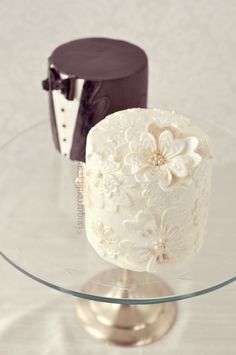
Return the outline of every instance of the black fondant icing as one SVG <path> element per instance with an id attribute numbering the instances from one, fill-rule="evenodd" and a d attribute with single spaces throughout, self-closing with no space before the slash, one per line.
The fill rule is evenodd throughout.
<path id="1" fill-rule="evenodd" d="M 102 38 L 86 38 L 70 42 L 62 45 L 55 49 L 49 59 L 49 73 L 48 82 L 44 81 L 43 87 L 49 90 L 50 104 L 50 113 L 54 142 L 57 149 L 60 150 L 60 145 L 58 139 L 54 108 L 53 105 L 52 90 L 61 90 L 67 99 L 71 99 L 73 95 L 72 87 L 76 78 L 85 80 L 83 87 L 74 133 L 73 141 L 70 156 L 71 160 L 76 160 L 85 161 L 85 156 L 86 138 L 90 129 L 107 115 L 120 110 L 136 107 L 146 107 L 147 103 L 148 67 L 147 57 L 144 51 L 138 47 L 125 41 Z M 60 73 L 65 74 L 70 78 L 65 82 L 55 77 L 54 73 Z M 67 93 L 72 92 L 72 96 Z"/>

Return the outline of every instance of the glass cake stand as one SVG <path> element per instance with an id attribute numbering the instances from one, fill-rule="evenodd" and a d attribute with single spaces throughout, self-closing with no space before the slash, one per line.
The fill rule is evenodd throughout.
<path id="1" fill-rule="evenodd" d="M 116 268 L 99 257 L 87 241 L 85 233 L 77 230 L 77 191 L 74 183 L 78 164 L 65 159 L 55 151 L 52 143 L 49 122 L 43 121 L 23 131 L 1 147 L 0 154 L 1 173 L 0 178 L 0 236 L 0 254 L 10 264 L 33 280 L 64 293 L 77 297 L 76 307 L 78 316 L 83 326 L 92 336 L 120 345 L 143 345 L 158 339 L 170 329 L 176 318 L 176 301 L 194 297 L 214 291 L 235 281 L 235 208 L 236 192 L 234 186 L 236 179 L 236 168 L 226 166 L 222 169 L 215 169 L 213 176 L 213 187 L 208 226 L 203 247 L 198 254 L 185 268 L 171 273 L 152 274 L 133 272 Z"/>

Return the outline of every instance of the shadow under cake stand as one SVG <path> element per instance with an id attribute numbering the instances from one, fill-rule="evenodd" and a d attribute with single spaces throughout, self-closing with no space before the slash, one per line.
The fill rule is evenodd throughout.
<path id="1" fill-rule="evenodd" d="M 78 220 L 77 191 L 74 183 L 77 173 L 78 163 L 63 158 L 54 150 L 51 142 L 50 127 L 46 120 L 26 129 L 0 148 L 0 161 L 1 165 L 0 186 L 1 205 L 0 212 L 0 255 L 15 268 L 34 280 L 59 291 L 77 297 L 76 310 L 81 323 L 86 331 L 96 338 L 120 345 L 144 345 L 160 338 L 170 329 L 176 318 L 176 301 L 194 297 L 214 291 L 236 280 L 235 274 L 234 233 L 236 223 L 234 211 L 231 207 L 236 199 L 236 192 L 233 188 L 236 177 L 236 168 L 215 169 L 211 206 L 207 231 L 203 247 L 186 269 L 173 273 L 162 273 L 158 275 L 134 272 L 112 267 L 98 256 L 88 242 L 85 233 L 77 230 Z M 225 230 L 224 216 L 227 223 L 227 234 Z"/>

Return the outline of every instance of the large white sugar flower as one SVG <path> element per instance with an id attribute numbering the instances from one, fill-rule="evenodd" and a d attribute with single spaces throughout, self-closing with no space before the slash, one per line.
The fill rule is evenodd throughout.
<path id="1" fill-rule="evenodd" d="M 130 140 L 129 147 L 130 152 L 126 155 L 124 161 L 131 167 L 131 171 L 138 182 L 152 182 L 156 181 L 163 190 L 167 189 L 170 185 L 179 179 L 186 178 L 190 176 L 192 168 L 196 167 L 201 161 L 201 156 L 196 151 L 199 142 L 196 137 L 192 136 L 181 138 L 175 138 L 173 133 L 171 130 L 167 129 L 161 132 L 159 127 L 154 124 L 150 124 L 147 132 L 142 133 L 139 140 Z"/>
<path id="2" fill-rule="evenodd" d="M 115 258 L 116 258 L 119 253 L 118 243 L 117 245 L 118 240 L 116 236 L 114 234 L 112 229 L 108 226 L 104 226 L 104 224 L 100 221 L 96 221 L 96 222 L 92 224 L 92 230 L 95 236 L 95 239 L 94 239 L 96 246 L 100 251 L 103 255 L 104 257 Z"/>
<path id="3" fill-rule="evenodd" d="M 161 265 L 172 263 L 176 261 L 180 262 L 185 260 L 186 256 L 193 253 L 194 243 L 189 235 L 187 239 L 182 236 L 187 234 L 182 232 L 182 226 L 176 223 L 178 214 L 177 209 L 166 209 L 162 214 L 160 224 L 158 224 L 154 217 L 150 214 L 143 212 L 139 212 L 135 219 L 130 221 L 124 221 L 124 225 L 130 233 L 130 239 L 121 241 L 120 246 L 123 251 L 126 255 L 126 259 L 129 264 L 137 269 L 142 270 L 146 269 L 146 271 L 151 272 L 157 271 Z M 140 228 L 141 220 L 145 225 Z M 175 215 L 174 220 L 171 218 Z"/>

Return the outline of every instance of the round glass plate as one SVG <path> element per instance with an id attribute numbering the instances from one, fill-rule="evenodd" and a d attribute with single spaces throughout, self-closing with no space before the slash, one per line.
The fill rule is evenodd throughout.
<path id="1" fill-rule="evenodd" d="M 49 123 L 44 121 L 22 132 L 0 148 L 0 164 L 1 168 L 0 181 L 0 252 L 2 257 L 17 269 L 33 279 L 45 285 L 71 295 L 96 301 L 126 304 L 151 304 L 175 301 L 196 296 L 213 291 L 230 283 L 235 280 L 235 231 L 236 223 L 235 212 L 236 190 L 234 185 L 236 180 L 236 166 L 226 166 L 214 169 L 211 204 L 207 229 L 204 244 L 200 251 L 185 268 L 176 272 L 165 272 L 156 276 L 145 273 L 128 273 L 102 260 L 88 243 L 85 232 L 79 233 L 77 226 L 77 193 L 74 181 L 76 176 L 78 163 L 69 161 L 56 152 L 52 143 Z M 133 294 L 124 292 L 127 276 L 137 289 Z M 157 287 L 161 280 L 171 287 Z"/>

